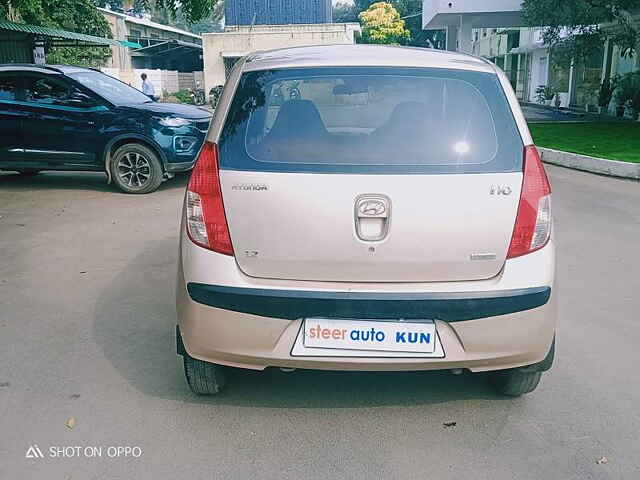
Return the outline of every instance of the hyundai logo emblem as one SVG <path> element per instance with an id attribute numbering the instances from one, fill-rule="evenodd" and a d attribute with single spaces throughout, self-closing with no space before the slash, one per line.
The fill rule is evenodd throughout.
<path id="1" fill-rule="evenodd" d="M 368 200 L 361 202 L 358 208 L 359 214 L 363 216 L 378 216 L 383 215 L 386 211 L 386 206 L 384 202 L 379 200 Z"/>

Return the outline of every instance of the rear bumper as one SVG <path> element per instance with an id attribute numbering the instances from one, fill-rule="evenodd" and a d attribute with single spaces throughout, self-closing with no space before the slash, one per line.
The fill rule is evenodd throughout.
<path id="1" fill-rule="evenodd" d="M 291 351 L 302 326 L 303 318 L 291 319 L 262 316 L 205 305 L 193 300 L 184 285 L 178 291 L 178 313 L 182 344 L 190 356 L 206 361 L 235 367 L 261 370 L 267 367 L 279 367 L 330 370 L 391 371 L 416 370 L 432 370 L 462 368 L 476 372 L 506 369 L 535 364 L 543 360 L 548 352 L 554 337 L 556 320 L 556 297 L 546 289 L 547 301 L 537 307 L 506 314 L 470 320 L 448 321 L 436 320 L 436 328 L 445 353 L 444 358 L 400 358 L 292 356 Z M 422 318 L 429 318 L 429 312 L 423 312 Z M 537 299 L 542 294 L 530 293 Z M 444 302 L 453 300 L 438 300 Z"/>
<path id="2" fill-rule="evenodd" d="M 353 292 L 335 292 L 244 288 L 188 283 L 187 290 L 191 299 L 201 304 L 226 310 L 266 317 L 287 319 L 291 320 L 314 317 L 332 318 L 379 319 L 436 319 L 448 322 L 457 322 L 514 313 L 532 309 L 545 305 L 549 300 L 551 293 L 551 287 L 540 287 L 482 292 L 436 292 L 391 293 Z"/>
<path id="3" fill-rule="evenodd" d="M 269 367 L 333 370 L 431 370 L 461 368 L 477 372 L 521 367 L 541 362 L 549 351 L 556 329 L 558 291 L 554 283 L 555 249 L 552 241 L 540 251 L 507 261 L 501 273 L 492 279 L 478 281 L 423 283 L 353 283 L 285 281 L 248 277 L 241 272 L 233 257 L 217 254 L 194 245 L 185 237 L 183 228 L 182 246 L 177 277 L 177 304 L 178 322 L 185 351 L 194 358 L 224 365 L 260 370 Z M 360 357 L 293 356 L 292 351 L 305 317 L 377 319 L 418 319 L 435 320 L 438 335 L 444 351 L 444 358 L 407 357 L 401 358 Z"/>

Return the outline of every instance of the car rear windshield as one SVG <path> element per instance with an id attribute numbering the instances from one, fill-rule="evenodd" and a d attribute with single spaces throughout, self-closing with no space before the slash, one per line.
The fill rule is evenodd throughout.
<path id="1" fill-rule="evenodd" d="M 242 75 L 222 132 L 220 142 L 221 168 L 257 171 L 349 173 L 474 173 L 521 171 L 523 145 L 507 100 L 496 75 L 487 73 L 444 69 L 352 68 L 305 68 L 248 72 Z"/>

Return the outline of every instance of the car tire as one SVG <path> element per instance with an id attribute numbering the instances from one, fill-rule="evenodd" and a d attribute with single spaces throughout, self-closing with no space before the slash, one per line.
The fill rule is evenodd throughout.
<path id="1" fill-rule="evenodd" d="M 40 173 L 41 171 L 42 170 L 34 169 L 22 169 L 17 171 L 20 175 L 25 176 L 34 176 Z"/>
<path id="2" fill-rule="evenodd" d="M 190 388 L 196 395 L 215 395 L 222 391 L 226 384 L 226 370 L 223 366 L 203 361 L 193 358 L 187 354 L 183 354 L 183 358 L 185 377 Z"/>
<path id="3" fill-rule="evenodd" d="M 512 369 L 508 370 L 503 370 L 491 373 L 489 377 L 489 381 L 496 391 L 501 394 L 507 396 L 518 397 L 531 392 L 535 390 L 540 381 L 542 373 L 539 371 L 530 371 L 519 369 Z"/>
<path id="4" fill-rule="evenodd" d="M 119 189 L 126 193 L 137 194 L 144 194 L 156 191 L 162 182 L 164 172 L 160 161 L 157 156 L 152 150 L 145 146 L 137 143 L 129 143 L 119 147 L 112 155 L 110 166 L 111 176 L 114 182 Z"/>

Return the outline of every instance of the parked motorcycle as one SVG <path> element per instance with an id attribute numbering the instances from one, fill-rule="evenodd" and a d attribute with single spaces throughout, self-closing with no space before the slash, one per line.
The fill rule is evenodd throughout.
<path id="1" fill-rule="evenodd" d="M 211 107 L 215 110 L 219 101 L 224 87 L 222 85 L 218 85 L 218 86 L 212 88 L 209 92 L 209 100 Z"/>

